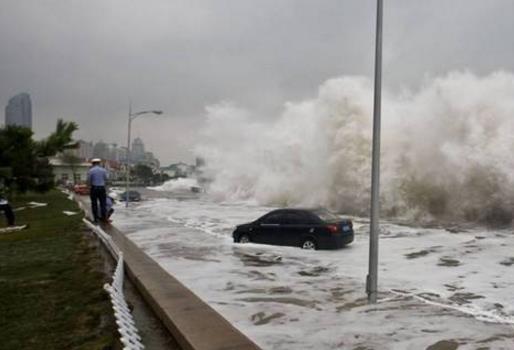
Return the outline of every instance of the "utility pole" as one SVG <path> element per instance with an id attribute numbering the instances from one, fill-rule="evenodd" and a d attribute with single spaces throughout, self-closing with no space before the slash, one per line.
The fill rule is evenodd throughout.
<path id="1" fill-rule="evenodd" d="M 373 129 L 372 156 L 372 175 L 371 198 L 370 223 L 369 269 L 369 271 L 366 282 L 366 291 L 368 295 L 368 303 L 372 304 L 376 303 L 377 299 L 378 265 L 379 222 L 379 211 L 380 207 L 379 198 L 380 193 L 379 189 L 380 179 L 380 142 L 381 120 L 381 81 L 382 59 L 382 29 L 383 7 L 383 0 L 377 0 L 376 38 L 375 47 L 375 65 L 374 98 Z"/>
<path id="2" fill-rule="evenodd" d="M 161 110 L 149 110 L 133 113 L 132 110 L 132 105 L 130 100 L 129 102 L 128 125 L 127 149 L 127 157 L 126 178 L 125 207 L 127 208 L 129 204 L 130 177 L 131 152 L 130 148 L 131 144 L 131 124 L 133 120 L 139 116 L 147 114 L 151 114 L 160 115 L 163 113 Z"/>
<path id="3" fill-rule="evenodd" d="M 130 157 L 131 135 L 132 110 L 132 104 L 130 100 L 129 101 L 128 126 L 127 148 L 126 167 L 126 180 L 125 197 L 126 195 L 125 202 L 125 207 L 127 208 L 129 204 L 129 199 L 130 177 L 130 167 L 131 161 Z"/>

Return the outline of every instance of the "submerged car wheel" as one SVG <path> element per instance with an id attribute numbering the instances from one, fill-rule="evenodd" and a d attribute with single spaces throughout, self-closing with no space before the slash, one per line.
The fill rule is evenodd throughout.
<path id="1" fill-rule="evenodd" d="M 318 247 L 316 247 L 316 243 L 311 239 L 308 239 L 304 240 L 301 246 L 302 249 L 309 250 L 314 250 Z"/>
<path id="2" fill-rule="evenodd" d="M 249 243 L 250 241 L 250 237 L 246 234 L 242 234 L 239 238 L 239 243 Z"/>

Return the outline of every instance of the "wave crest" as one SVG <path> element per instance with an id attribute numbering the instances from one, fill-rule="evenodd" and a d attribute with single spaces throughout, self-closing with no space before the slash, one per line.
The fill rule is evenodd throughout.
<path id="1" fill-rule="evenodd" d="M 507 72 L 498 72 L 482 77 L 466 72 L 453 72 L 443 77 L 427 80 L 419 91 L 394 94 L 385 91 L 383 95 L 381 176 L 381 210 L 389 216 L 413 218 L 419 220 L 441 219 L 498 222 L 504 223 L 512 220 L 513 178 L 514 161 L 511 153 L 514 147 L 514 76 Z M 328 80 L 322 84 L 315 99 L 286 103 L 282 114 L 271 123 L 259 122 L 251 112 L 226 102 L 208 107 L 202 143 L 194 151 L 206 161 L 203 172 L 211 180 L 209 192 L 219 199 L 254 199 L 260 204 L 284 206 L 300 205 L 305 206 L 321 205 L 350 214 L 366 215 L 369 209 L 372 112 L 372 83 L 364 77 L 341 77 Z"/>

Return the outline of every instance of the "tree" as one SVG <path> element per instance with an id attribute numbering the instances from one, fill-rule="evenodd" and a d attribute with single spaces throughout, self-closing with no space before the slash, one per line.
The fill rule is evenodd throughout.
<path id="1" fill-rule="evenodd" d="M 78 125 L 74 122 L 66 122 L 61 119 L 59 119 L 56 127 L 56 131 L 46 138 L 36 143 L 36 151 L 38 156 L 43 157 L 48 157 L 53 156 L 58 153 L 70 149 L 77 148 L 78 144 L 73 141 L 73 133 L 78 129 Z"/>
<path id="2" fill-rule="evenodd" d="M 169 175 L 165 173 L 159 172 L 160 173 L 155 173 L 152 180 L 154 184 L 161 184 L 171 179 Z"/>
<path id="3" fill-rule="evenodd" d="M 75 122 L 65 122 L 62 120 L 58 120 L 56 130 L 45 139 L 38 141 L 32 140 L 33 132 L 28 128 L 19 126 L 9 125 L 0 129 L 0 168 L 9 169 L 11 176 L 2 176 L 6 186 L 13 188 L 18 192 L 24 192 L 31 190 L 44 192 L 53 187 L 53 176 L 51 166 L 47 158 L 67 149 L 77 147 L 73 142 L 72 134 L 79 128 Z"/>
<path id="4" fill-rule="evenodd" d="M 149 183 L 153 180 L 153 171 L 149 166 L 142 164 L 137 164 L 134 169 L 134 173 L 138 179 L 144 183 L 145 185 Z"/>
<path id="5" fill-rule="evenodd" d="M 11 176 L 4 178 L 4 182 L 7 187 L 11 187 L 15 182 L 19 189 L 23 192 L 35 184 L 33 182 L 34 164 L 36 163 L 35 150 L 35 144 L 32 138 L 32 131 L 27 128 L 16 126 L 8 126 L 0 130 L 0 166 L 10 169 Z"/>

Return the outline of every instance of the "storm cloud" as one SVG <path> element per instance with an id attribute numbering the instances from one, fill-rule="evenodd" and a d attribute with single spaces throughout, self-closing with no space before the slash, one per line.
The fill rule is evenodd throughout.
<path id="1" fill-rule="evenodd" d="M 32 95 L 35 136 L 42 137 L 52 130 L 58 117 L 77 121 L 81 127 L 77 137 L 125 144 L 128 103 L 130 98 L 135 109 L 163 109 L 165 116 L 135 121 L 134 130 L 164 163 L 192 159 L 191 150 L 198 141 L 198 130 L 204 124 L 205 107 L 224 101 L 232 101 L 255 112 L 253 118 L 276 119 L 286 102 L 302 100 L 316 95 L 317 88 L 328 78 L 349 75 L 373 76 L 375 0 L 257 1 L 81 0 L 3 0 L 0 21 L 0 103 L 4 107 L 9 97 L 24 90 Z M 514 2 L 507 0 L 484 1 L 476 0 L 428 1 L 386 0 L 384 16 L 384 84 L 391 92 L 418 88 L 429 77 L 456 70 L 469 70 L 479 75 L 498 70 L 514 71 L 514 48 L 510 43 L 514 25 L 510 17 L 514 10 Z"/>

